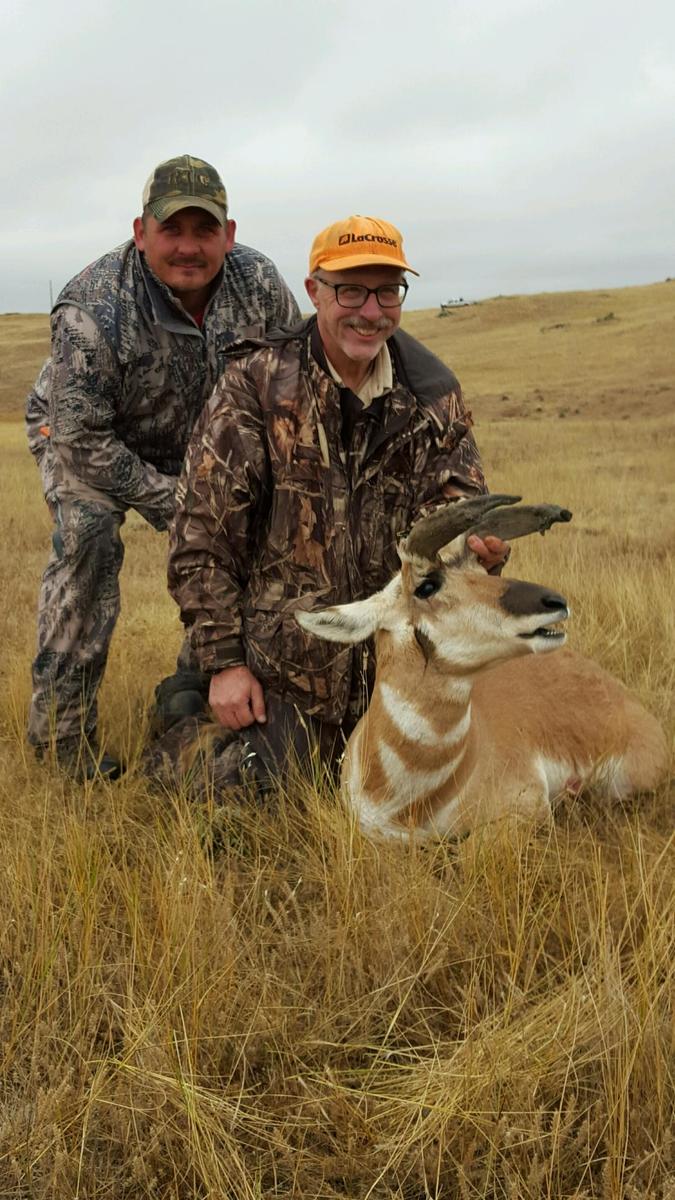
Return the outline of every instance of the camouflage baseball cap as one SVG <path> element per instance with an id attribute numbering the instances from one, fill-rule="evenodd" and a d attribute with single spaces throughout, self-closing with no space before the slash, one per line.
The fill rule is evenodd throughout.
<path id="1" fill-rule="evenodd" d="M 150 175 L 143 192 L 143 210 L 148 209 L 158 221 L 164 221 L 181 209 L 187 207 L 198 207 L 210 213 L 224 227 L 227 217 L 227 197 L 225 187 L 216 169 L 202 159 L 186 154 L 161 162 Z"/>

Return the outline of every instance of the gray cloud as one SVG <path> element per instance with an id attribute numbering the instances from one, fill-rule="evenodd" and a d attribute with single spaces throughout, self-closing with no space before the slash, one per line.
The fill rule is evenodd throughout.
<path id="1" fill-rule="evenodd" d="M 0 12 L 0 99 L 4 116 L 0 141 L 4 179 L 0 202 L 0 311 L 47 309 L 49 279 L 56 290 L 87 262 L 127 237 L 145 179 L 156 161 L 188 150 L 216 163 L 226 180 L 241 239 L 272 255 L 300 297 L 309 243 L 320 227 L 352 211 L 385 216 L 403 228 L 410 259 L 422 273 L 411 290 L 411 304 L 432 305 L 447 296 L 638 283 L 675 273 L 672 197 L 675 192 L 672 122 L 675 99 L 675 16 L 668 0 L 647 0 L 639 6 L 597 0 L 425 0 L 362 5 L 353 0 L 251 0 L 246 4 L 107 1 L 94 7 L 75 0 L 67 6 L 39 0 L 31 5 L 5 5 Z"/>

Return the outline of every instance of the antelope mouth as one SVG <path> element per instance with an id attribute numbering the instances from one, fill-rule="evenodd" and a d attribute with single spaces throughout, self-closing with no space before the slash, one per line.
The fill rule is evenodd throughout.
<path id="1" fill-rule="evenodd" d="M 518 637 L 525 640 L 540 638 L 552 643 L 561 643 L 565 641 L 566 637 L 566 633 L 561 623 L 567 619 L 568 614 L 566 613 L 558 617 L 548 625 L 542 625 L 537 627 L 532 631 L 518 634 Z"/>
<path id="2" fill-rule="evenodd" d="M 540 627 L 529 633 L 522 633 L 518 635 L 521 639 L 529 640 L 538 637 L 553 642 L 566 640 L 566 634 L 564 630 L 551 627 Z"/>

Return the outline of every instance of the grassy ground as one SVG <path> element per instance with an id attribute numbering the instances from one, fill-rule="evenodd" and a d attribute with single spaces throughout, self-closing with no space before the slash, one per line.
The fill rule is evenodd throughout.
<path id="1" fill-rule="evenodd" d="M 356 831 L 325 778 L 300 781 L 263 810 L 251 804 L 214 814 L 193 812 L 179 796 L 153 795 L 133 773 L 117 786 L 77 788 L 34 764 L 23 745 L 37 588 L 50 527 L 18 421 L 0 427 L 3 577 L 0 586 L 0 957 L 0 1196 L 11 1198 L 263 1197 L 384 1198 L 671 1200 L 675 1194 L 673 1140 L 674 787 L 618 808 L 599 794 L 562 805 L 549 831 L 525 828 L 425 848 L 373 846 Z M 674 734 L 674 578 L 675 419 L 666 407 L 675 284 L 599 295 L 500 299 L 444 317 L 411 313 L 408 326 L 453 362 L 471 404 L 491 486 L 573 508 L 573 525 L 515 545 L 509 574 L 554 586 L 572 601 L 571 641 L 626 681 Z M 111 744 L 134 763 L 153 683 L 172 666 L 180 635 L 173 607 L 163 591 L 165 541 L 132 515 L 125 530 L 124 605 L 102 696 L 102 722 Z M 5 410 L 10 416 L 43 351 L 36 333 L 41 317 L 31 321 Z M 213 818 L 219 829 L 217 849 L 205 834 Z M 618 320 L 594 323 L 611 310 Z"/>
<path id="2" fill-rule="evenodd" d="M 18 415 L 22 411 L 25 397 L 49 351 L 49 317 L 44 314 L 2 314 L 0 318 L 0 419 Z"/>

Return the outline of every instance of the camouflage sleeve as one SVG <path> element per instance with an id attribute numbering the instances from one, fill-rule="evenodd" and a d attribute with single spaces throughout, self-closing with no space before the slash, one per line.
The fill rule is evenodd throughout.
<path id="1" fill-rule="evenodd" d="M 25 418 L 29 450 L 33 456 L 40 474 L 45 499 L 50 510 L 54 514 L 56 510 L 58 485 L 60 473 L 56 463 L 50 434 L 49 419 L 52 367 L 52 361 L 50 357 L 44 363 L 32 388 L 27 397 Z"/>
<path id="2" fill-rule="evenodd" d="M 158 472 L 154 466 L 143 461 L 118 438 L 114 427 L 121 391 L 121 371 L 114 352 L 90 316 L 75 306 L 65 305 L 58 308 L 52 317 L 52 372 L 49 409 L 50 436 L 54 453 L 72 476 L 135 509 L 157 529 L 166 529 L 172 516 L 175 480 Z"/>
<path id="3" fill-rule="evenodd" d="M 192 646 L 202 670 L 212 673 L 245 660 L 242 638 L 241 595 L 247 583 L 256 530 L 268 492 L 267 462 L 263 439 L 263 421 L 254 383 L 245 370 L 232 365 L 221 379 L 193 431 L 177 493 L 177 507 L 169 542 L 169 589 L 180 608 L 181 621 L 190 629 Z"/>
<path id="4" fill-rule="evenodd" d="M 47 359 L 43 365 L 32 388 L 27 397 L 25 418 L 29 450 L 39 465 L 48 447 L 49 439 L 49 399 L 51 384 L 51 359 Z"/>
<path id="5" fill-rule="evenodd" d="M 413 521 L 422 515 L 426 515 L 451 500 L 461 497 L 488 492 L 479 452 L 471 428 L 473 423 L 470 412 L 465 409 L 460 387 L 458 383 L 454 390 L 439 403 L 444 425 L 447 420 L 447 432 L 440 443 L 431 443 L 419 476 L 419 484 L 416 490 L 416 510 L 413 515 Z"/>

